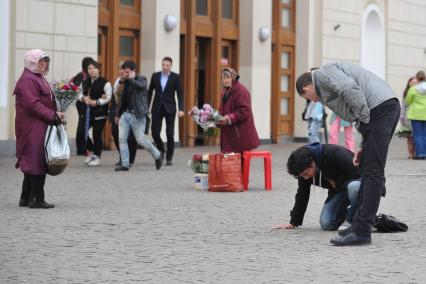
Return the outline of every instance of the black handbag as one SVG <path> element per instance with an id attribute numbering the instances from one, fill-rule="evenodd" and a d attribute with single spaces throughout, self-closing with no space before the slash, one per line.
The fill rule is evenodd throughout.
<path id="1" fill-rule="evenodd" d="M 374 227 L 380 232 L 390 233 L 395 232 L 404 232 L 408 230 L 408 225 L 400 221 L 396 218 L 392 216 L 383 214 L 379 214 L 381 215 L 376 216 L 373 226 Z"/>

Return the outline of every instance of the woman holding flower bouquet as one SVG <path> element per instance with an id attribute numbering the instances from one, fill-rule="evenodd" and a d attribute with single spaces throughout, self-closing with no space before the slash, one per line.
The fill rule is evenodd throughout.
<path id="1" fill-rule="evenodd" d="M 45 78 L 49 70 L 50 57 L 40 49 L 34 49 L 26 52 L 24 56 L 24 64 L 25 68 L 17 83 L 13 94 L 17 97 L 15 106 L 16 110 L 15 126 L 16 136 L 16 155 L 18 160 L 16 164 L 16 168 L 20 168 L 24 175 L 21 197 L 19 203 L 19 207 L 40 208 L 47 209 L 55 206 L 46 202 L 45 197 L 44 188 L 47 170 L 45 162 L 44 145 L 45 135 L 49 124 L 54 123 L 59 123 L 59 120 L 63 118 L 64 114 L 56 111 L 56 104 L 54 94 Z"/>
<path id="2" fill-rule="evenodd" d="M 103 131 L 108 115 L 108 104 L 111 99 L 112 93 L 112 86 L 107 80 L 99 75 L 100 71 L 100 65 L 96 62 L 89 62 L 88 69 L 89 77 L 83 83 L 83 87 L 78 99 L 86 104 L 85 125 L 85 139 L 87 139 L 89 129 L 93 128 L 93 153 L 90 152 L 84 162 L 90 167 L 98 166 L 100 164 L 100 160 L 102 148 L 102 137 Z"/>
<path id="3" fill-rule="evenodd" d="M 221 93 L 221 102 L 219 112 L 223 117 L 218 123 L 221 129 L 221 152 L 240 152 L 252 150 L 258 147 L 260 143 L 255 126 L 251 105 L 250 95 L 247 89 L 238 81 L 239 75 L 231 68 L 226 68 L 222 70 L 221 75 L 223 85 L 223 89 Z"/>

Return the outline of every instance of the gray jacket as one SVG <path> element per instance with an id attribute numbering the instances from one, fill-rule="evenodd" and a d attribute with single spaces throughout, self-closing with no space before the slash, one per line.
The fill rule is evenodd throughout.
<path id="1" fill-rule="evenodd" d="M 396 95 L 387 83 L 371 72 L 355 64 L 349 63 L 336 62 L 323 65 L 321 68 L 312 71 L 313 82 L 321 101 L 342 118 L 347 121 L 369 123 L 370 119 L 370 110 L 390 99 L 396 97 Z"/>

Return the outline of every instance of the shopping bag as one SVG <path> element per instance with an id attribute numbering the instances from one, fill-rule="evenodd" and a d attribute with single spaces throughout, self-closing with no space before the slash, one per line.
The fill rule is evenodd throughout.
<path id="1" fill-rule="evenodd" d="M 45 140 L 45 155 L 47 167 L 47 173 L 53 176 L 61 174 L 65 169 L 68 163 L 70 156 L 70 150 L 66 133 L 63 125 L 49 125 L 47 129 Z"/>
<path id="2" fill-rule="evenodd" d="M 209 154 L 208 185 L 209 191 L 218 192 L 238 192 L 243 191 L 242 175 L 241 164 L 241 153 L 234 153 L 228 154 L 220 153 L 218 154 Z"/>

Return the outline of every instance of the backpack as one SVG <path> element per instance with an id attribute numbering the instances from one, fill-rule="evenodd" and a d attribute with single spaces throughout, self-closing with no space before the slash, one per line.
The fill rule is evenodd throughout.
<path id="1" fill-rule="evenodd" d="M 383 214 L 379 214 L 381 215 L 376 216 L 373 226 L 374 227 L 380 232 L 390 233 L 395 232 L 404 232 L 408 230 L 408 225 L 400 221 L 396 218 L 392 216 Z"/>

